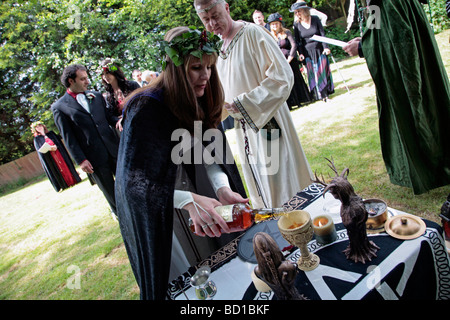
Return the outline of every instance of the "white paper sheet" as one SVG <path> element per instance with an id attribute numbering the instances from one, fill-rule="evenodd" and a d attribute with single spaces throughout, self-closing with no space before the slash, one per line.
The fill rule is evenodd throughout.
<path id="1" fill-rule="evenodd" d="M 51 146 L 46 142 L 45 142 L 38 151 L 41 153 L 46 153 L 51 150 Z"/>
<path id="2" fill-rule="evenodd" d="M 322 42 L 329 44 L 335 45 L 338 46 L 343 47 L 348 44 L 347 43 L 339 40 L 337 40 L 330 38 L 325 37 L 316 35 L 310 38 L 315 41 Z"/>

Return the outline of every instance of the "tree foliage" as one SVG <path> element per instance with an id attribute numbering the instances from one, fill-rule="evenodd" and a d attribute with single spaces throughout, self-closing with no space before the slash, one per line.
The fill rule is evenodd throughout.
<path id="1" fill-rule="evenodd" d="M 0 164 L 13 160 L 34 150 L 29 126 L 33 121 L 40 120 L 46 123 L 50 130 L 56 130 L 50 108 L 53 103 L 66 91 L 60 81 L 60 76 L 65 66 L 74 63 L 84 64 L 88 68 L 92 89 L 102 91 L 98 69 L 101 60 L 110 57 L 119 62 L 127 77 L 131 78 L 132 69 L 161 71 L 161 62 L 159 56 L 159 42 L 168 29 L 181 25 L 202 27 L 193 7 L 193 0 L 3 0 L 0 5 L 0 102 L 2 107 L 0 113 Z M 280 12 L 287 28 L 293 27 L 293 16 L 289 9 L 294 0 L 229 0 L 232 17 L 236 20 L 252 21 L 252 14 L 255 9 L 262 11 L 266 17 L 271 13 Z M 340 11 L 343 0 L 315 0 L 307 2 L 313 7 L 334 12 Z"/>
<path id="2" fill-rule="evenodd" d="M 73 63 L 82 63 L 88 68 L 92 89 L 102 91 L 98 68 L 101 60 L 111 56 L 121 63 L 121 67 L 129 78 L 133 69 L 150 70 L 160 70 L 158 43 L 168 29 L 182 25 L 201 25 L 190 0 L 45 0 L 5 0 L 0 3 L 0 70 L 1 80 L 0 100 L 2 107 L 0 114 L 0 163 L 11 161 L 33 150 L 32 137 L 29 127 L 32 121 L 43 120 L 51 130 L 56 130 L 50 108 L 53 103 L 64 93 L 65 89 L 59 80 L 64 67 Z M 261 7 L 266 13 L 274 3 L 269 1 L 234 0 L 230 2 L 234 15 L 240 19 L 251 21 L 251 14 L 254 8 Z M 288 7 L 288 1 L 275 1 L 279 4 Z"/>
<path id="3" fill-rule="evenodd" d="M 134 1 L 98 0 L 86 1 L 76 0 L 64 1 L 58 0 L 22 1 L 6 0 L 0 4 L 0 62 L 1 82 L 0 100 L 2 104 L 0 140 L 0 163 L 10 161 L 33 150 L 31 134 L 29 128 L 30 123 L 38 119 L 44 121 L 50 129 L 55 130 L 50 106 L 66 91 L 60 81 L 60 76 L 64 67 L 72 63 L 83 63 L 88 69 L 93 89 L 101 90 L 98 68 L 100 61 L 108 57 L 113 57 L 119 61 L 130 78 L 132 69 L 156 69 L 158 65 L 156 42 L 162 37 L 164 29 L 182 21 L 178 19 L 166 19 L 169 23 L 161 23 L 158 9 L 162 9 L 159 1 Z M 171 0 L 163 2 L 165 4 L 179 2 Z"/>

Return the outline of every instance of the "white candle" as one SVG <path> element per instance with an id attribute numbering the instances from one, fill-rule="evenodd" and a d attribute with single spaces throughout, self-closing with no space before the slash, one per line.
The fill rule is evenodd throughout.
<path id="1" fill-rule="evenodd" d="M 317 242 L 324 245 L 335 241 L 337 237 L 335 227 L 333 221 L 331 217 L 327 215 L 321 215 L 314 218 L 313 223 L 313 228 L 315 236 Z"/>

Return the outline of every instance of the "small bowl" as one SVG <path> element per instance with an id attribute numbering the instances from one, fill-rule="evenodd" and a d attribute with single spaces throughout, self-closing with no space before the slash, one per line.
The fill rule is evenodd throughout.
<path id="1" fill-rule="evenodd" d="M 367 231 L 370 233 L 377 233 L 385 231 L 384 225 L 388 217 L 388 209 L 387 205 L 383 200 L 377 199 L 367 199 L 363 201 L 367 211 L 368 211 L 368 218 L 366 224 Z"/>

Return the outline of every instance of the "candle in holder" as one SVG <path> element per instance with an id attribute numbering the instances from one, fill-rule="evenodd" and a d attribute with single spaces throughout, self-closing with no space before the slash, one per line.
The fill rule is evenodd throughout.
<path id="1" fill-rule="evenodd" d="M 335 241 L 337 237 L 336 230 L 333 221 L 331 217 L 327 215 L 321 215 L 314 218 L 313 223 L 313 228 L 316 240 L 319 244 L 325 245 L 331 243 Z"/>

